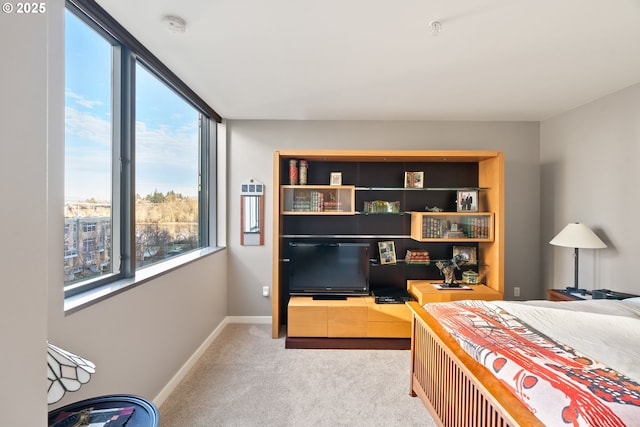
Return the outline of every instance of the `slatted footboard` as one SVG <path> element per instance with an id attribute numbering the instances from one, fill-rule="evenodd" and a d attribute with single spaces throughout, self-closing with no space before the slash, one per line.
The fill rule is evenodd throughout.
<path id="1" fill-rule="evenodd" d="M 483 366 L 466 353 L 443 327 L 426 311 L 417 302 L 409 302 L 413 315 L 412 342 L 411 347 L 412 356 L 411 394 L 419 397 L 439 424 L 448 427 L 471 427 L 544 426 L 541 422 L 496 378 Z"/>

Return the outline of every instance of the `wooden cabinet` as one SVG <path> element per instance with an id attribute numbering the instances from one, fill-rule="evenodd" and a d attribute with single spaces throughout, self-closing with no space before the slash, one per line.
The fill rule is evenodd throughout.
<path id="1" fill-rule="evenodd" d="M 279 188 L 281 188 L 281 206 L 280 211 L 282 215 L 354 215 L 355 186 L 305 185 L 284 185 Z"/>
<path id="2" fill-rule="evenodd" d="M 417 241 L 423 242 L 447 240 L 445 241 L 472 242 L 492 242 L 494 238 L 493 227 L 494 223 L 493 221 L 494 217 L 493 213 L 460 213 L 440 212 L 436 213 L 430 212 L 411 212 L 411 238 Z"/>
<path id="3" fill-rule="evenodd" d="M 361 338 L 410 338 L 411 332 L 411 314 L 406 304 L 376 304 L 373 297 L 350 297 L 345 300 L 314 300 L 310 297 L 291 297 L 288 304 L 288 319 L 287 334 L 291 337 Z"/>
<path id="4" fill-rule="evenodd" d="M 391 316 L 388 312 L 399 308 L 381 308 L 377 304 L 359 309 L 356 302 L 347 310 L 338 305 L 301 306 L 288 294 L 289 242 L 367 242 L 370 246 L 370 286 L 372 290 L 389 287 L 406 288 L 408 280 L 442 280 L 435 261 L 450 261 L 455 246 L 472 247 L 477 254 L 477 264 L 463 266 L 478 273 L 479 281 L 496 295 L 502 295 L 504 272 L 504 159 L 502 153 L 494 151 L 357 150 L 292 150 L 274 152 L 273 235 L 272 332 L 274 338 L 278 337 L 282 327 L 286 325 L 288 333 L 300 336 L 339 336 L 344 333 L 361 337 L 378 336 L 395 336 L 404 323 L 391 326 L 395 320 L 371 320 Z M 308 161 L 307 185 L 289 185 L 289 160 Z M 459 190 L 477 190 L 477 212 L 458 212 L 456 203 Z M 378 259 L 378 244 L 382 241 L 394 241 L 397 262 L 391 264 L 381 264 Z M 404 262 L 406 252 L 413 249 L 427 250 L 430 256 L 431 263 L 413 264 Z M 423 186 L 419 188 L 405 188 L 405 172 L 424 172 Z M 329 185 L 331 172 L 342 172 L 342 186 Z M 436 223 L 440 223 L 441 235 L 431 235 L 429 231 Z M 444 212 L 432 212 L 434 206 Z M 367 313 L 365 322 L 362 311 Z"/>
<path id="5" fill-rule="evenodd" d="M 577 301 L 585 299 L 575 295 L 570 294 L 563 289 L 547 289 L 547 299 L 550 301 Z"/>

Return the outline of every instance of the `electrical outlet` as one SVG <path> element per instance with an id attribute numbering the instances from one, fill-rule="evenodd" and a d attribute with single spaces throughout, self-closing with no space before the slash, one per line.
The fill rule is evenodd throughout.
<path id="1" fill-rule="evenodd" d="M 267 285 L 262 287 L 262 295 L 266 297 L 269 296 L 270 291 L 270 287 Z"/>
<path id="2" fill-rule="evenodd" d="M 520 295 L 520 287 L 514 287 L 513 289 L 514 297 L 519 297 Z"/>

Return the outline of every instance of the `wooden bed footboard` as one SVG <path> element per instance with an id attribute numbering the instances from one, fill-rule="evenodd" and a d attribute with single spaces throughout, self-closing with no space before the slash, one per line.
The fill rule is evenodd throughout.
<path id="1" fill-rule="evenodd" d="M 415 301 L 407 303 L 413 313 L 411 351 L 411 394 L 420 398 L 439 425 L 447 427 L 489 427 L 544 426 L 523 403 L 486 368 L 466 353 L 452 336 L 425 310 Z"/>

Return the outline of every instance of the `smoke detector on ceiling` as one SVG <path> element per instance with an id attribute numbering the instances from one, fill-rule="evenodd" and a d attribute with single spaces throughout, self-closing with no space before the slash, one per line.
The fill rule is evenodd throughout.
<path id="1" fill-rule="evenodd" d="M 186 29 L 186 24 L 185 20 L 179 17 L 171 15 L 167 15 L 162 18 L 162 21 L 166 29 L 174 33 L 184 33 Z"/>
<path id="2" fill-rule="evenodd" d="M 436 36 L 440 33 L 442 29 L 442 25 L 440 21 L 434 20 L 429 23 L 429 27 L 433 35 Z"/>

